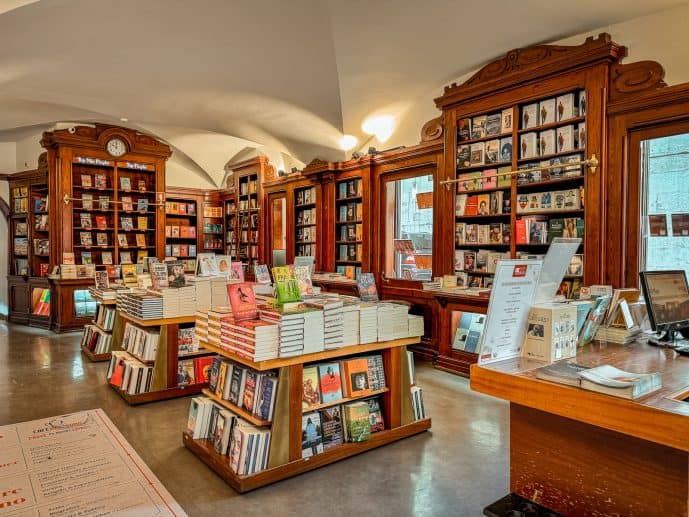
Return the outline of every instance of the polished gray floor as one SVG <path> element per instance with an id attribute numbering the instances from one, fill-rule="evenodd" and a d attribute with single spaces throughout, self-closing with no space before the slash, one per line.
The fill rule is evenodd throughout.
<path id="1" fill-rule="evenodd" d="M 471 392 L 465 379 L 417 363 L 418 383 L 423 388 L 426 408 L 434 423 L 431 431 L 240 496 L 181 445 L 181 434 L 186 422 L 189 398 L 159 402 L 131 408 L 105 384 L 106 363 L 89 363 L 79 352 L 79 334 L 57 335 L 36 329 L 0 323 L 0 390 L 6 402 L 0 405 L 0 425 L 93 408 L 103 408 L 144 460 L 190 516 L 219 515 L 260 516 L 288 515 L 311 516 L 369 515 L 420 516 L 479 516 L 484 506 L 508 493 L 509 407 L 503 402 Z"/>

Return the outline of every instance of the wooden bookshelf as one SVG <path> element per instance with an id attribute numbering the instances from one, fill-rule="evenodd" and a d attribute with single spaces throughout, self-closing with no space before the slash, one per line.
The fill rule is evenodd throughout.
<path id="1" fill-rule="evenodd" d="M 106 329 L 95 320 L 97 316 L 101 306 L 114 310 L 117 303 L 115 299 L 108 299 L 106 300 L 96 294 L 95 295 L 95 290 L 88 289 L 91 297 L 96 303 L 96 316 L 87 324 L 94 326 L 102 332 L 109 335 L 112 335 L 112 329 Z M 82 340 L 81 347 L 82 353 L 92 362 L 102 362 L 109 361 L 111 356 L 110 351 L 102 353 L 96 353 L 90 350 Z M 114 325 L 115 315 L 113 318 L 113 329 Z"/>
<path id="2" fill-rule="evenodd" d="M 155 361 L 139 361 L 148 365 L 153 364 L 153 376 L 150 392 L 131 395 L 115 386 L 111 386 L 128 404 L 135 405 L 191 395 L 199 394 L 203 388 L 207 388 L 208 383 L 198 383 L 187 385 L 178 385 L 178 363 L 180 359 L 192 358 L 191 356 L 183 357 L 179 356 L 178 334 L 180 324 L 191 323 L 195 322 L 195 317 L 185 317 L 150 320 L 142 320 L 118 310 L 115 317 L 115 323 L 113 327 L 113 335 L 112 350 L 122 350 L 122 342 L 125 325 L 128 322 L 144 328 L 159 327 L 160 333 Z M 196 358 L 200 355 L 209 355 L 206 349 L 203 353 L 195 354 Z M 132 353 L 127 353 L 138 360 Z"/>
<path id="3" fill-rule="evenodd" d="M 369 393 L 362 395 L 351 397 L 345 397 L 338 400 L 323 403 L 306 408 L 302 408 L 302 412 L 305 413 L 338 405 L 359 400 L 363 400 L 383 394 L 389 391 L 388 387 L 380 390 L 374 390 Z"/>
<path id="4" fill-rule="evenodd" d="M 257 370 L 278 370 L 278 383 L 272 422 L 264 421 L 206 391 L 206 395 L 226 408 L 258 426 L 271 428 L 271 440 L 267 470 L 247 476 L 239 476 L 230 467 L 229 458 L 216 452 L 211 441 L 204 439 L 195 439 L 187 432 L 183 432 L 183 444 L 237 491 L 242 493 L 312 470 L 366 451 L 427 430 L 432 426 L 430 418 L 413 422 L 411 394 L 411 383 L 406 345 L 419 342 L 418 337 L 391 341 L 352 346 L 295 357 L 254 363 L 222 349 L 203 343 L 204 347 L 228 358 Z M 302 409 L 302 377 L 305 364 L 366 353 L 378 350 L 382 355 L 387 387 L 364 396 L 347 398 L 331 403 L 321 404 L 306 410 Z M 371 397 L 378 395 L 382 396 L 381 409 L 384 415 L 385 429 L 371 434 L 370 440 L 354 443 L 345 442 L 308 458 L 302 458 L 302 416 L 304 412 Z"/>
<path id="5" fill-rule="evenodd" d="M 271 425 L 271 421 L 264 420 L 259 418 L 243 408 L 235 405 L 224 399 L 207 389 L 203 389 L 202 394 L 241 417 L 252 424 L 259 427 L 266 427 Z"/>
<path id="6" fill-rule="evenodd" d="M 93 352 L 83 345 L 81 345 L 81 350 L 84 355 L 92 362 L 104 362 L 109 361 L 111 357 L 111 353 L 107 353 L 97 354 Z"/>

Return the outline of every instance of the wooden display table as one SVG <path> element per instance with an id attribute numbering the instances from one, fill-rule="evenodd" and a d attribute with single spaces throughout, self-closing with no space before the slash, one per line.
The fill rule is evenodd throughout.
<path id="1" fill-rule="evenodd" d="M 178 356 L 178 340 L 179 324 L 195 322 L 195 316 L 161 319 L 143 320 L 118 310 L 115 316 L 115 322 L 113 326 L 113 333 L 112 350 L 122 350 L 122 345 L 125 323 L 129 322 L 141 327 L 160 327 L 160 336 L 155 359 L 153 363 L 154 369 L 150 392 L 131 395 L 115 386 L 110 385 L 128 404 L 134 405 L 185 396 L 198 394 L 209 385 L 205 383 L 197 383 L 189 385 L 178 385 L 178 360 L 212 354 L 211 350 Z M 150 360 L 141 362 L 150 364 Z"/>
<path id="2" fill-rule="evenodd" d="M 225 407 L 257 426 L 271 427 L 271 438 L 268 465 L 268 469 L 252 475 L 239 476 L 229 467 L 229 458 L 215 452 L 212 442 L 204 439 L 194 440 L 188 432 L 183 432 L 183 444 L 237 491 L 241 493 L 324 466 L 331 463 L 424 431 L 431 427 L 431 418 L 413 421 L 413 415 L 410 388 L 411 384 L 406 346 L 418 342 L 420 338 L 408 338 L 391 341 L 352 346 L 294 357 L 253 363 L 232 353 L 204 342 L 202 346 L 258 371 L 278 369 L 278 384 L 273 422 L 267 422 L 256 418 L 226 401 L 222 401 L 208 391 L 203 392 Z M 356 443 L 344 443 L 309 458 L 302 458 L 302 376 L 304 364 L 325 361 L 375 351 L 382 353 L 387 385 L 386 389 L 380 391 L 383 401 L 382 407 L 385 420 L 385 430 L 373 433 L 368 441 Z M 343 403 L 372 396 L 368 395 L 344 399 L 336 403 Z"/>
<path id="3" fill-rule="evenodd" d="M 689 514 L 689 403 L 683 401 L 689 394 L 689 360 L 670 350 L 639 344 L 629 346 L 595 343 L 580 350 L 575 362 L 587 366 L 609 364 L 628 371 L 641 372 L 661 371 L 663 388 L 645 397 L 632 401 L 536 379 L 534 369 L 544 364 L 526 359 L 507 360 L 483 366 L 473 365 L 471 369 L 471 386 L 474 390 L 510 401 L 510 490 L 565 515 L 662 515 L 685 516 Z"/>

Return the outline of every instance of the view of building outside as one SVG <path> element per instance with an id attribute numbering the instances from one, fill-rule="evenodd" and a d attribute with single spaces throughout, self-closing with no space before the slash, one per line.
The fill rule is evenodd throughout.
<path id="1" fill-rule="evenodd" d="M 641 225 L 642 231 L 641 270 L 683 269 L 689 273 L 689 180 L 689 134 L 671 136 L 643 141 L 641 150 L 642 170 L 646 184 L 642 192 L 647 197 L 642 200 L 642 218 Z M 648 215 L 665 215 L 667 227 L 665 231 L 661 230 L 663 218 L 655 219 L 657 227 L 652 231 L 648 221 Z"/>
<path id="2" fill-rule="evenodd" d="M 420 208 L 418 194 L 433 193 L 433 175 L 427 175 L 395 181 L 395 194 L 396 218 L 395 239 L 408 239 L 412 241 L 416 256 L 411 257 L 403 253 L 397 253 L 395 277 L 404 278 L 403 270 L 408 269 L 415 279 L 430 280 L 431 274 L 432 241 L 433 225 L 433 210 L 431 202 L 428 208 Z"/>

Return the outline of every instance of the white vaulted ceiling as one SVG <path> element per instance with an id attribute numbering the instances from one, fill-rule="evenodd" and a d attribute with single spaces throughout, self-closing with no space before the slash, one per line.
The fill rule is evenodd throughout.
<path id="1" fill-rule="evenodd" d="M 572 35 L 682 3 L 675 0 L 589 0 L 567 1 L 549 0 L 413 1 L 391 0 L 201 0 L 194 2 L 182 0 L 0 0 L 0 140 L 13 140 L 33 128 L 47 127 L 59 121 L 102 122 L 125 125 L 150 133 L 170 143 L 190 171 L 218 185 L 222 180 L 224 163 L 252 148 L 265 148 L 305 163 L 317 156 L 330 160 L 345 157 L 337 143 L 344 132 L 366 140 L 359 126 L 369 114 L 389 113 L 401 120 L 417 102 L 431 103 L 430 91 L 440 94 L 442 85 L 512 48 Z"/>

